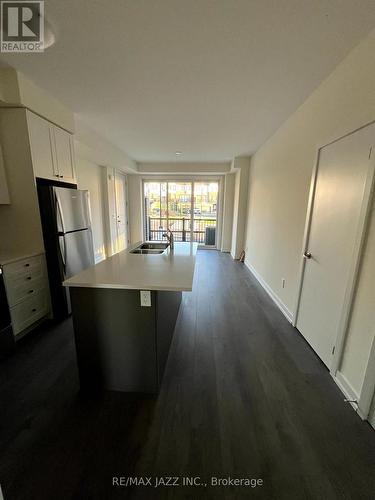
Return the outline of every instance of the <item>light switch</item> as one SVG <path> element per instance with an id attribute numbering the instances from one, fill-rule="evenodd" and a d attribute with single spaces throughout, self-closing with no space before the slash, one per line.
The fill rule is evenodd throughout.
<path id="1" fill-rule="evenodd" d="M 140 298 L 141 306 L 144 307 L 151 307 L 151 292 L 149 291 L 140 290 Z"/>

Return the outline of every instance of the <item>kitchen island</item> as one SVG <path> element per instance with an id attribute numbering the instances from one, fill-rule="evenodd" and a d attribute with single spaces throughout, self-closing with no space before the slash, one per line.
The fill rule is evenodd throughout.
<path id="1" fill-rule="evenodd" d="M 75 340 L 81 388 L 85 392 L 103 389 L 132 392 L 158 393 L 166 364 L 181 301 L 182 291 L 192 291 L 197 243 L 175 242 L 173 250 L 169 246 L 160 253 L 132 253 L 138 252 L 139 243 L 85 270 L 65 281 L 63 285 L 69 287 L 71 300 Z"/>

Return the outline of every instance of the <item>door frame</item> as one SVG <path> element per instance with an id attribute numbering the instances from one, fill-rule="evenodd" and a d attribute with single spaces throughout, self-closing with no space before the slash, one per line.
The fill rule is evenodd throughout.
<path id="1" fill-rule="evenodd" d="M 125 224 L 126 234 L 125 249 L 129 247 L 130 243 L 129 215 L 128 210 L 128 189 L 127 176 L 124 172 L 114 168 L 114 183 L 115 181 L 114 188 L 114 199 L 116 210 L 116 232 L 118 238 L 118 217 L 117 206 L 118 204 L 116 188 L 116 177 L 122 176 L 124 180 L 124 192 L 125 208 L 124 206 Z"/>
<path id="2" fill-rule="evenodd" d="M 115 246 L 113 238 L 115 232 L 117 237 L 118 228 L 117 221 L 116 205 L 115 180 L 115 175 L 122 175 L 125 179 L 125 189 L 124 193 L 125 199 L 125 207 L 126 227 L 127 231 L 126 238 L 126 245 L 125 250 L 130 244 L 130 234 L 129 211 L 128 180 L 126 173 L 118 169 L 111 167 L 103 167 L 102 185 L 104 189 L 103 196 L 104 229 L 105 231 L 105 248 L 107 257 L 118 253 L 118 249 Z"/>
<path id="3" fill-rule="evenodd" d="M 341 364 L 346 338 L 348 332 L 361 263 L 369 226 L 370 213 L 374 198 L 375 164 L 375 151 L 371 150 L 370 155 L 373 161 L 369 163 L 361 206 L 358 229 L 353 254 L 351 261 L 348 281 L 344 298 L 344 302 L 339 321 L 339 323 L 330 370 L 330 374 L 335 378 Z M 320 154 L 323 148 L 327 147 L 375 123 L 375 121 L 372 121 L 319 147 L 318 147 L 311 178 L 306 217 L 301 256 L 297 294 L 293 314 L 293 320 L 292 325 L 296 327 L 298 319 L 306 262 L 303 254 L 308 250 L 308 246 L 311 228 L 314 205 L 319 168 Z M 365 391 L 365 382 L 364 382 L 361 393 Z M 375 349 L 372 349 L 372 354 L 375 358 Z M 366 383 L 371 384 L 370 380 Z"/>
<path id="4" fill-rule="evenodd" d="M 221 241 L 223 210 L 222 212 L 223 200 L 223 176 L 219 175 L 201 175 L 189 176 L 178 174 L 175 175 L 144 175 L 141 180 L 142 184 L 142 217 L 144 222 L 145 218 L 145 209 L 143 201 L 144 199 L 144 186 L 145 182 L 184 182 L 192 184 L 191 199 L 191 215 L 193 220 L 194 189 L 194 182 L 218 182 L 217 219 L 216 217 L 217 229 L 215 237 L 215 246 L 209 246 L 198 244 L 199 248 L 218 250 Z M 145 238 L 145 225 L 143 222 L 143 237 Z M 168 205 L 168 184 L 167 186 L 167 207 Z"/>

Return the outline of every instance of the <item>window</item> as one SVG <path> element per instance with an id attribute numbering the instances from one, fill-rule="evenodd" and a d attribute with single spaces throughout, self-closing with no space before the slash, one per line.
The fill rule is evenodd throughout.
<path id="1" fill-rule="evenodd" d="M 197 182 L 163 181 L 159 182 L 145 181 L 144 188 L 145 239 L 150 241 L 166 239 L 162 236 L 169 227 L 174 235 L 175 241 L 192 241 L 209 246 L 215 246 L 217 234 L 217 213 L 219 186 L 219 181 L 201 181 Z"/>

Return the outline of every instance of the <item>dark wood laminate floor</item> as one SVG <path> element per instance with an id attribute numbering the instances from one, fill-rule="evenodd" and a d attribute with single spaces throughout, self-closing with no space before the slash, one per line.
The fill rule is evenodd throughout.
<path id="1" fill-rule="evenodd" d="M 346 403 L 327 371 L 296 330 L 292 328 L 243 265 L 232 261 L 230 256 L 213 251 L 199 251 L 193 293 L 185 294 L 161 392 L 159 398 L 108 392 L 101 400 L 84 400 L 79 396 L 71 320 L 52 328 L 45 328 L 22 343 L 17 354 L 1 365 L 0 396 L 0 480 L 6 500 L 154 498 L 219 499 L 373 499 L 375 490 L 375 433 Z M 112 487 L 112 476 L 158 477 L 163 476 L 199 476 L 208 487 Z M 244 487 L 209 487 L 210 477 L 262 478 L 264 485 L 255 489 Z"/>

